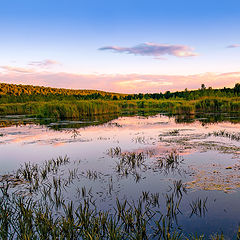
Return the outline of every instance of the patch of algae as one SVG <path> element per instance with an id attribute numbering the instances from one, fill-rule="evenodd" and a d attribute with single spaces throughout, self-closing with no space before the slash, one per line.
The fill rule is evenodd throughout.
<path id="1" fill-rule="evenodd" d="M 198 170 L 193 168 L 194 172 L 195 172 L 194 176 L 194 180 L 186 183 L 186 187 L 190 189 L 209 190 L 215 190 L 227 192 L 230 192 L 240 188 L 240 175 L 239 173 L 240 169 L 240 165 L 235 164 L 237 165 L 225 167 L 218 165 L 220 166 L 213 166 L 208 168 L 208 170 Z"/>
<path id="2" fill-rule="evenodd" d="M 217 151 L 221 153 L 232 154 L 236 157 L 238 158 L 240 154 L 240 147 L 230 143 L 221 142 L 217 141 L 217 139 L 213 141 L 208 140 L 209 136 L 208 134 L 192 133 L 194 134 L 183 134 L 179 136 L 172 137 L 170 134 L 165 134 L 164 137 L 160 137 L 159 141 L 163 142 L 173 144 L 184 147 L 186 149 L 190 148 L 195 149 L 201 151 L 207 151 L 212 150 Z"/>

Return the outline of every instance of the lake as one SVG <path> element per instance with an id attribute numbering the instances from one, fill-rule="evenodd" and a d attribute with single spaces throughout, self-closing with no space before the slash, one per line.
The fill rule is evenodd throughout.
<path id="1" fill-rule="evenodd" d="M 61 179 L 66 179 L 69 183 L 62 193 L 66 201 L 72 201 L 76 203 L 87 196 L 99 210 L 114 211 L 116 198 L 122 201 L 127 200 L 130 205 L 136 203 L 140 198 L 145 204 L 150 202 L 153 209 L 165 212 L 166 194 L 170 194 L 175 189 L 177 184 L 181 184 L 179 192 L 179 206 L 174 223 L 175 228 L 182 229 L 184 234 L 196 233 L 208 236 L 217 232 L 225 235 L 227 239 L 231 239 L 237 234 L 240 218 L 240 116 L 235 114 L 201 114 L 193 116 L 171 116 L 164 114 L 159 114 L 148 116 L 104 116 L 78 121 L 51 121 L 51 119 L 33 119 L 22 116 L 7 116 L 1 117 L 0 142 L 1 166 L 0 173 L 2 181 L 6 180 L 6 175 L 10 176 L 26 163 L 42 165 L 49 159 L 67 156 L 70 160 L 67 164 L 60 166 L 59 170 L 52 175 Z M 11 191 L 24 194 L 24 189 L 29 183 L 16 185 Z M 40 198 L 39 193 L 32 193 L 36 198 Z M 62 212 L 58 208 L 57 212 Z"/>

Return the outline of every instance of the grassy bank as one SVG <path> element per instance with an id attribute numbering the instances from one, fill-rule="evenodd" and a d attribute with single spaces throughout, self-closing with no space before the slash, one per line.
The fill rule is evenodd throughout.
<path id="1" fill-rule="evenodd" d="M 59 119 L 69 118 L 78 119 L 84 116 L 91 116 L 104 114 L 115 113 L 119 113 L 120 109 L 118 105 L 113 102 L 109 101 L 63 101 L 65 102 L 59 101 L 54 101 L 50 102 L 37 102 L 6 104 L 0 104 L 0 115 L 23 115 L 21 114 L 29 115 L 34 115 L 40 117 L 49 117 Z"/>
<path id="2" fill-rule="evenodd" d="M 39 117 L 49 117 L 59 119 L 69 118 L 78 119 L 84 116 L 90 116 L 108 114 L 130 112 L 136 113 L 141 111 L 148 112 L 166 112 L 174 114 L 194 114 L 198 112 L 240 112 L 240 98 L 204 98 L 202 99 L 189 101 L 185 100 L 115 100 L 117 101 L 109 100 L 92 100 L 70 101 L 33 102 L 23 103 L 16 103 L 0 104 L 0 115 L 16 115 L 20 114 L 31 115 L 35 115 Z"/>

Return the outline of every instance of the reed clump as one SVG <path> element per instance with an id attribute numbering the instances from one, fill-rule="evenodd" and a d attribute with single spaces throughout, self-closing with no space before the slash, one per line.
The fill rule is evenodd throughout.
<path id="1" fill-rule="evenodd" d="M 78 101 L 74 102 L 51 102 L 43 104 L 39 109 L 38 116 L 41 117 L 49 117 L 59 119 L 71 118 L 74 119 L 80 119 L 84 116 L 91 116 L 104 114 L 115 113 L 119 113 L 120 111 L 119 107 L 113 102 L 99 101 Z"/>
<path id="2" fill-rule="evenodd" d="M 222 130 L 218 131 L 214 131 L 213 133 L 209 133 L 208 136 L 223 137 L 231 139 L 229 140 L 240 141 L 240 133 L 234 133 L 228 132 L 225 130 Z"/>
<path id="3" fill-rule="evenodd" d="M 183 161 L 183 159 L 175 149 L 169 152 L 164 156 L 157 159 L 156 163 L 158 168 L 165 171 L 165 173 L 174 172 L 175 170 L 179 170 L 179 166 Z"/>

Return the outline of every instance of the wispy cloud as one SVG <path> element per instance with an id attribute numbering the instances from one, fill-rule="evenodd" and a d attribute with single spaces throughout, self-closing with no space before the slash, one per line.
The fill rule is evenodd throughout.
<path id="1" fill-rule="evenodd" d="M 0 66 L 0 68 L 8 72 L 9 74 L 9 72 L 22 73 L 32 73 L 36 71 L 33 69 L 19 67 L 7 66 Z"/>
<path id="2" fill-rule="evenodd" d="M 55 65 L 60 65 L 60 63 L 56 61 L 48 59 L 41 61 L 32 61 L 28 63 L 25 67 L 11 66 L 3 65 L 5 66 L 0 66 L 0 69 L 4 70 L 4 71 L 16 73 L 21 74 L 21 73 L 28 74 L 37 72 L 45 70 L 45 71 L 50 69 L 49 68 Z"/>
<path id="3" fill-rule="evenodd" d="M 231 44 L 233 45 L 228 45 L 227 48 L 236 48 L 240 47 L 240 44 Z"/>
<path id="4" fill-rule="evenodd" d="M 46 59 L 47 60 L 39 61 L 33 61 L 28 64 L 28 65 L 32 66 L 37 67 L 47 68 L 52 66 L 55 65 L 59 65 L 60 63 L 54 60 Z"/>
<path id="5" fill-rule="evenodd" d="M 194 52 L 194 49 L 188 46 L 184 45 L 172 45 L 166 44 L 148 43 L 149 42 L 141 44 L 131 47 L 127 47 L 111 46 L 107 46 L 99 48 L 99 50 L 111 50 L 115 52 L 132 54 L 136 55 L 147 56 L 153 56 L 156 58 L 166 55 L 170 55 L 178 57 L 190 57 L 197 56 L 198 54 Z"/>

